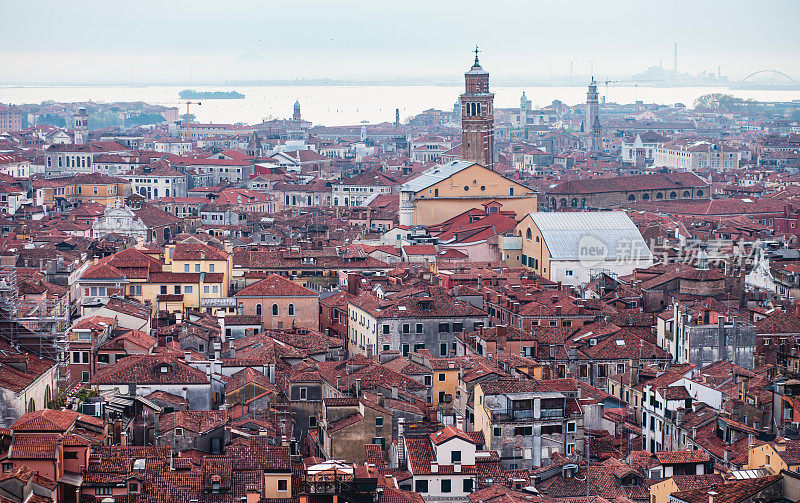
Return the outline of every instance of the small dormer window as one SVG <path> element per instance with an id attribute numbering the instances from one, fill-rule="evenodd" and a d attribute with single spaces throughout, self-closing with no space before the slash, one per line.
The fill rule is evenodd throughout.
<path id="1" fill-rule="evenodd" d="M 159 373 L 166 374 L 164 373 L 169 373 L 170 369 L 170 365 L 165 363 L 161 364 L 160 364 L 158 368 L 159 369 Z"/>

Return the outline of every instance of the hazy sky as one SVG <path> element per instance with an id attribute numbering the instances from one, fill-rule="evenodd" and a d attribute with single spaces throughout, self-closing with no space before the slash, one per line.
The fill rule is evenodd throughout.
<path id="1" fill-rule="evenodd" d="M 723 74 L 738 78 L 758 69 L 775 68 L 800 79 L 800 42 L 797 36 L 800 7 L 799 0 L 594 0 L 385 1 L 313 0 L 252 1 L 226 0 L 136 0 L 132 2 L 39 0 L 0 5 L 1 61 L 0 83 L 124 83 L 131 82 L 215 83 L 224 81 L 308 78 L 367 79 L 422 77 L 439 81 L 458 79 L 470 65 L 474 44 L 481 45 L 481 63 L 497 78 L 544 78 L 568 74 L 572 60 L 575 74 L 588 74 L 591 60 L 599 77 L 640 72 L 662 60 L 665 68 L 672 68 L 673 42 L 679 42 L 679 72 L 716 71 L 719 64 Z"/>

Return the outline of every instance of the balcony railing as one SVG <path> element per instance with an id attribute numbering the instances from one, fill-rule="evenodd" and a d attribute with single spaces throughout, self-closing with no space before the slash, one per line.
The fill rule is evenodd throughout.
<path id="1" fill-rule="evenodd" d="M 540 418 L 564 418 L 564 413 L 563 409 L 542 409 Z"/>

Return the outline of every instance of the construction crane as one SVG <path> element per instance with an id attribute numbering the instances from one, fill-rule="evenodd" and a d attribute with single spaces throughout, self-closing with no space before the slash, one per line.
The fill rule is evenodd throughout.
<path id="1" fill-rule="evenodd" d="M 184 128 L 188 130 L 188 125 L 190 118 L 190 105 L 197 105 L 199 106 L 203 103 L 199 102 L 194 102 L 188 101 L 184 104 L 186 104 L 186 114 L 184 122 Z"/>

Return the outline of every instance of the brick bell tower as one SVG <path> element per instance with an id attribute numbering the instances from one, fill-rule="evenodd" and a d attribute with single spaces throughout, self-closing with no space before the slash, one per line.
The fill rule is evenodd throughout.
<path id="1" fill-rule="evenodd" d="M 462 122 L 462 159 L 468 161 L 480 164 L 493 170 L 494 157 L 493 93 L 489 93 L 489 73 L 480 66 L 478 58 L 478 49 L 476 45 L 474 63 L 470 70 L 465 73 L 465 93 L 460 95 L 460 99 Z"/>

